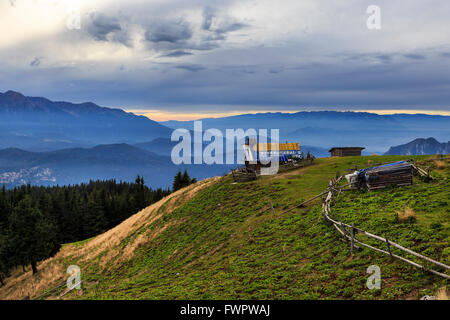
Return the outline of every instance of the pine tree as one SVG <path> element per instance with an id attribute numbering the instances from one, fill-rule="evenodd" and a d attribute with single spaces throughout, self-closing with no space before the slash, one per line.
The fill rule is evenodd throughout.
<path id="1" fill-rule="evenodd" d="M 185 187 L 189 185 L 191 181 L 191 179 L 187 171 L 188 170 L 185 170 L 182 177 L 182 186 Z"/>
<path id="2" fill-rule="evenodd" d="M 58 251 L 60 246 L 56 239 L 56 229 L 49 220 L 45 218 L 33 202 L 31 197 L 27 195 L 18 204 L 14 209 L 9 220 L 9 243 L 11 247 L 11 251 L 15 253 L 15 264 L 25 266 L 31 264 L 34 275 L 37 271 L 36 263 L 54 254 Z"/>
<path id="3" fill-rule="evenodd" d="M 31 264 L 36 273 L 36 262 L 52 255 L 54 250 L 47 249 L 59 248 L 59 244 L 78 241 L 97 235 L 106 230 L 115 226 L 133 214 L 152 203 L 171 193 L 170 189 L 164 190 L 160 188 L 156 190 L 147 187 L 143 177 L 138 176 L 135 183 L 122 182 L 118 183 L 114 180 L 104 181 L 91 181 L 87 184 L 69 186 L 41 187 L 27 185 L 8 190 L 3 187 L 0 191 L 0 271 L 1 281 L 5 278 L 11 268 Z M 176 184 L 177 189 L 186 185 L 188 174 L 179 172 Z M 41 248 L 40 243 L 48 243 L 48 248 Z"/>
<path id="4" fill-rule="evenodd" d="M 136 188 L 137 188 L 135 200 L 136 201 L 135 208 L 138 210 L 140 210 L 144 208 L 145 206 L 145 191 L 144 178 L 138 175 L 136 181 Z"/>
<path id="5" fill-rule="evenodd" d="M 7 223 L 9 214 L 9 207 L 7 203 L 6 195 L 6 191 L 4 185 L 0 194 L 0 232 L 1 234 L 1 230 L 6 228 Z"/>
<path id="6" fill-rule="evenodd" d="M 83 229 L 86 234 L 89 237 L 93 236 L 102 232 L 106 226 L 106 221 L 105 216 L 104 209 L 99 198 L 100 198 L 95 191 L 93 194 L 89 196 L 88 200 L 87 205 L 86 215 L 83 220 Z"/>
<path id="7" fill-rule="evenodd" d="M 197 181 L 195 178 L 191 179 L 186 169 L 182 175 L 181 171 L 180 170 L 174 178 L 173 184 L 172 188 L 173 192 L 190 185 L 191 184 L 197 182 Z"/>
<path id="8" fill-rule="evenodd" d="M 0 232 L 0 286 L 3 286 L 5 278 L 9 276 L 10 265 L 8 257 L 7 246 L 7 239 L 6 235 L 1 233 L 1 230 Z"/>
<path id="9" fill-rule="evenodd" d="M 173 184 L 172 187 L 173 192 L 174 192 L 182 188 L 183 186 L 183 177 L 181 171 L 179 171 L 174 178 Z"/>

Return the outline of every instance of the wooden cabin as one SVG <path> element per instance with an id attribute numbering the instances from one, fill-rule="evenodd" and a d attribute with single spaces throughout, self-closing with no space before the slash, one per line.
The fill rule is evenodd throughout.
<path id="1" fill-rule="evenodd" d="M 233 177 L 236 182 L 244 182 L 257 179 L 262 174 L 273 174 L 307 166 L 312 164 L 315 158 L 309 151 L 306 157 L 300 150 L 299 143 L 257 143 L 257 140 L 253 138 L 246 138 L 246 142 L 242 145 L 244 153 L 245 167 L 234 170 L 232 172 Z M 260 172 L 264 168 L 276 169 L 274 172 L 269 170 L 264 173 Z M 274 160 L 277 165 L 273 168 Z"/>
<path id="2" fill-rule="evenodd" d="M 270 160 L 268 163 L 264 164 L 261 163 L 261 159 L 265 159 L 265 163 L 271 158 L 278 157 L 280 165 L 287 162 L 293 158 L 298 159 L 302 156 L 298 142 L 294 143 L 257 143 L 256 139 L 247 138 L 245 143 L 243 146 L 245 162 L 247 169 L 254 170 L 259 170 L 263 167 L 270 167 Z M 308 159 L 312 157 L 310 154 Z"/>
<path id="3" fill-rule="evenodd" d="M 383 188 L 394 185 L 395 186 L 407 186 L 413 184 L 413 165 L 405 160 L 393 163 L 385 164 L 380 166 L 363 169 L 345 176 L 349 182 L 351 188 L 359 188 L 365 185 L 369 190 L 373 190 Z"/>
<path id="4" fill-rule="evenodd" d="M 337 157 L 356 156 L 361 156 L 361 152 L 366 148 L 363 147 L 334 147 L 327 151 L 331 153 L 331 157 Z"/>
<path id="5" fill-rule="evenodd" d="M 407 186 L 413 184 L 413 179 L 412 164 L 405 162 L 399 162 L 399 163 L 386 166 L 377 167 L 367 171 L 365 174 L 366 176 L 366 184 L 369 190 L 373 190 L 377 189 L 384 188 L 391 185 L 400 186 Z"/>

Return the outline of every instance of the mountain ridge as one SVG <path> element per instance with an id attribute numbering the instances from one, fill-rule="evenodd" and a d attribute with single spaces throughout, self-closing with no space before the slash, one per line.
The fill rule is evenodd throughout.
<path id="1" fill-rule="evenodd" d="M 424 138 L 418 138 L 412 141 L 405 144 L 392 147 L 384 154 L 387 155 L 422 155 L 445 154 L 450 154 L 450 140 L 446 143 L 440 143 L 434 138 L 431 137 L 426 139 Z"/>
<path id="2" fill-rule="evenodd" d="M 248 114 L 217 118 L 208 118 L 202 119 L 203 130 L 211 128 L 216 128 L 223 131 L 228 128 L 241 128 L 245 130 L 251 128 L 258 130 L 268 128 L 279 129 L 280 135 L 280 140 L 291 140 L 296 141 L 303 145 L 308 145 L 323 148 L 327 148 L 338 145 L 352 145 L 366 147 L 367 152 L 383 152 L 393 145 L 397 145 L 414 137 L 426 135 L 434 137 L 441 140 L 448 139 L 450 132 L 450 116 L 439 115 L 409 114 L 380 115 L 374 113 L 345 111 L 347 112 L 333 111 L 303 111 L 295 113 L 268 113 Z M 161 122 L 172 129 L 183 128 L 192 130 L 194 121 L 171 121 Z"/>
<path id="3" fill-rule="evenodd" d="M 170 155 L 161 154 L 123 143 L 118 144 L 106 144 L 85 148 L 68 148 L 54 151 L 38 152 L 28 151 L 17 148 L 10 148 L 0 149 L 0 185 L 4 184 L 9 188 L 28 183 L 47 186 L 83 183 L 94 179 L 105 180 L 113 179 L 131 182 L 139 175 L 144 176 L 148 185 L 152 187 L 171 187 L 172 179 L 178 171 L 188 170 L 191 176 L 201 179 L 229 172 L 231 167 L 226 165 L 217 165 L 213 166 L 188 164 L 177 165 L 173 164 Z"/>
<path id="4" fill-rule="evenodd" d="M 26 149 L 38 150 L 38 146 L 47 151 L 54 150 L 72 144 L 82 146 L 119 143 L 134 143 L 151 140 L 160 137 L 169 137 L 172 130 L 146 117 L 133 114 L 120 109 L 102 107 L 92 102 L 75 103 L 60 101 L 54 101 L 41 97 L 27 97 L 20 93 L 10 90 L 0 95 L 0 149 L 11 146 Z"/>

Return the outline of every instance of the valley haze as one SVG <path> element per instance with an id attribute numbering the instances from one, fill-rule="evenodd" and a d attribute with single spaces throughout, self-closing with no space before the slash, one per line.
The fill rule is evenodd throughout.
<path id="1" fill-rule="evenodd" d="M 170 160 L 171 150 L 178 142 L 169 140 L 174 129 L 194 130 L 193 121 L 174 121 L 156 122 L 146 117 L 116 109 L 101 107 L 91 102 L 76 104 L 68 102 L 54 101 L 40 97 L 27 97 L 20 93 L 11 90 L 0 94 L 0 182 L 10 187 L 27 183 L 48 185 L 81 183 L 94 179 L 112 179 L 131 181 L 139 174 L 146 177 L 147 184 L 157 187 L 168 187 L 171 183 L 170 177 L 180 170 L 187 170 L 198 179 L 224 174 L 231 169 L 231 165 L 173 165 Z M 225 133 L 226 129 L 280 129 L 280 141 L 298 141 L 305 153 L 310 152 L 317 157 L 329 156 L 328 149 L 334 146 L 362 146 L 366 148 L 364 154 L 384 154 L 392 146 L 407 143 L 417 137 L 431 136 L 444 142 L 449 137 L 450 116 L 411 114 L 380 115 L 366 112 L 305 111 L 294 113 L 271 113 L 243 114 L 230 117 L 201 119 L 204 130 L 215 128 Z"/>

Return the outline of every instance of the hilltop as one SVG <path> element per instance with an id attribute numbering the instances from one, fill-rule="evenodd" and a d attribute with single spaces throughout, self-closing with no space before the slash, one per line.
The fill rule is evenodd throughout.
<path id="1" fill-rule="evenodd" d="M 62 299 L 418 299 L 425 295 L 446 295 L 448 281 L 367 249 L 356 252 L 351 257 L 349 248 L 333 227 L 327 224 L 321 214 L 320 198 L 304 207 L 284 213 L 282 212 L 322 192 L 331 177 L 347 173 L 347 169 L 357 166 L 362 168 L 385 162 L 411 158 L 403 156 L 371 156 L 365 157 L 331 158 L 318 159 L 312 166 L 246 183 L 234 183 L 230 175 L 204 180 L 176 192 L 131 217 L 113 229 L 92 239 L 65 245 L 56 256 L 38 264 L 39 273 L 33 278 L 30 271 L 15 270 L 0 291 L 0 298 L 20 299 L 28 296 L 55 299 L 65 290 L 61 288 L 44 295 L 46 291 L 63 283 L 67 276 L 64 271 L 71 264 L 79 265 L 82 270 L 83 289 L 66 294 Z M 332 212 L 342 220 L 377 234 L 388 236 L 391 240 L 446 264 L 450 264 L 450 223 L 448 195 L 450 171 L 449 160 L 427 156 L 413 156 L 419 165 L 432 167 L 435 181 L 427 182 L 415 177 L 412 187 L 390 188 L 371 192 L 359 191 L 344 192 L 338 196 Z M 371 265 L 379 265 L 382 273 L 382 290 L 368 290 L 365 285 L 368 275 L 365 270 Z"/>

